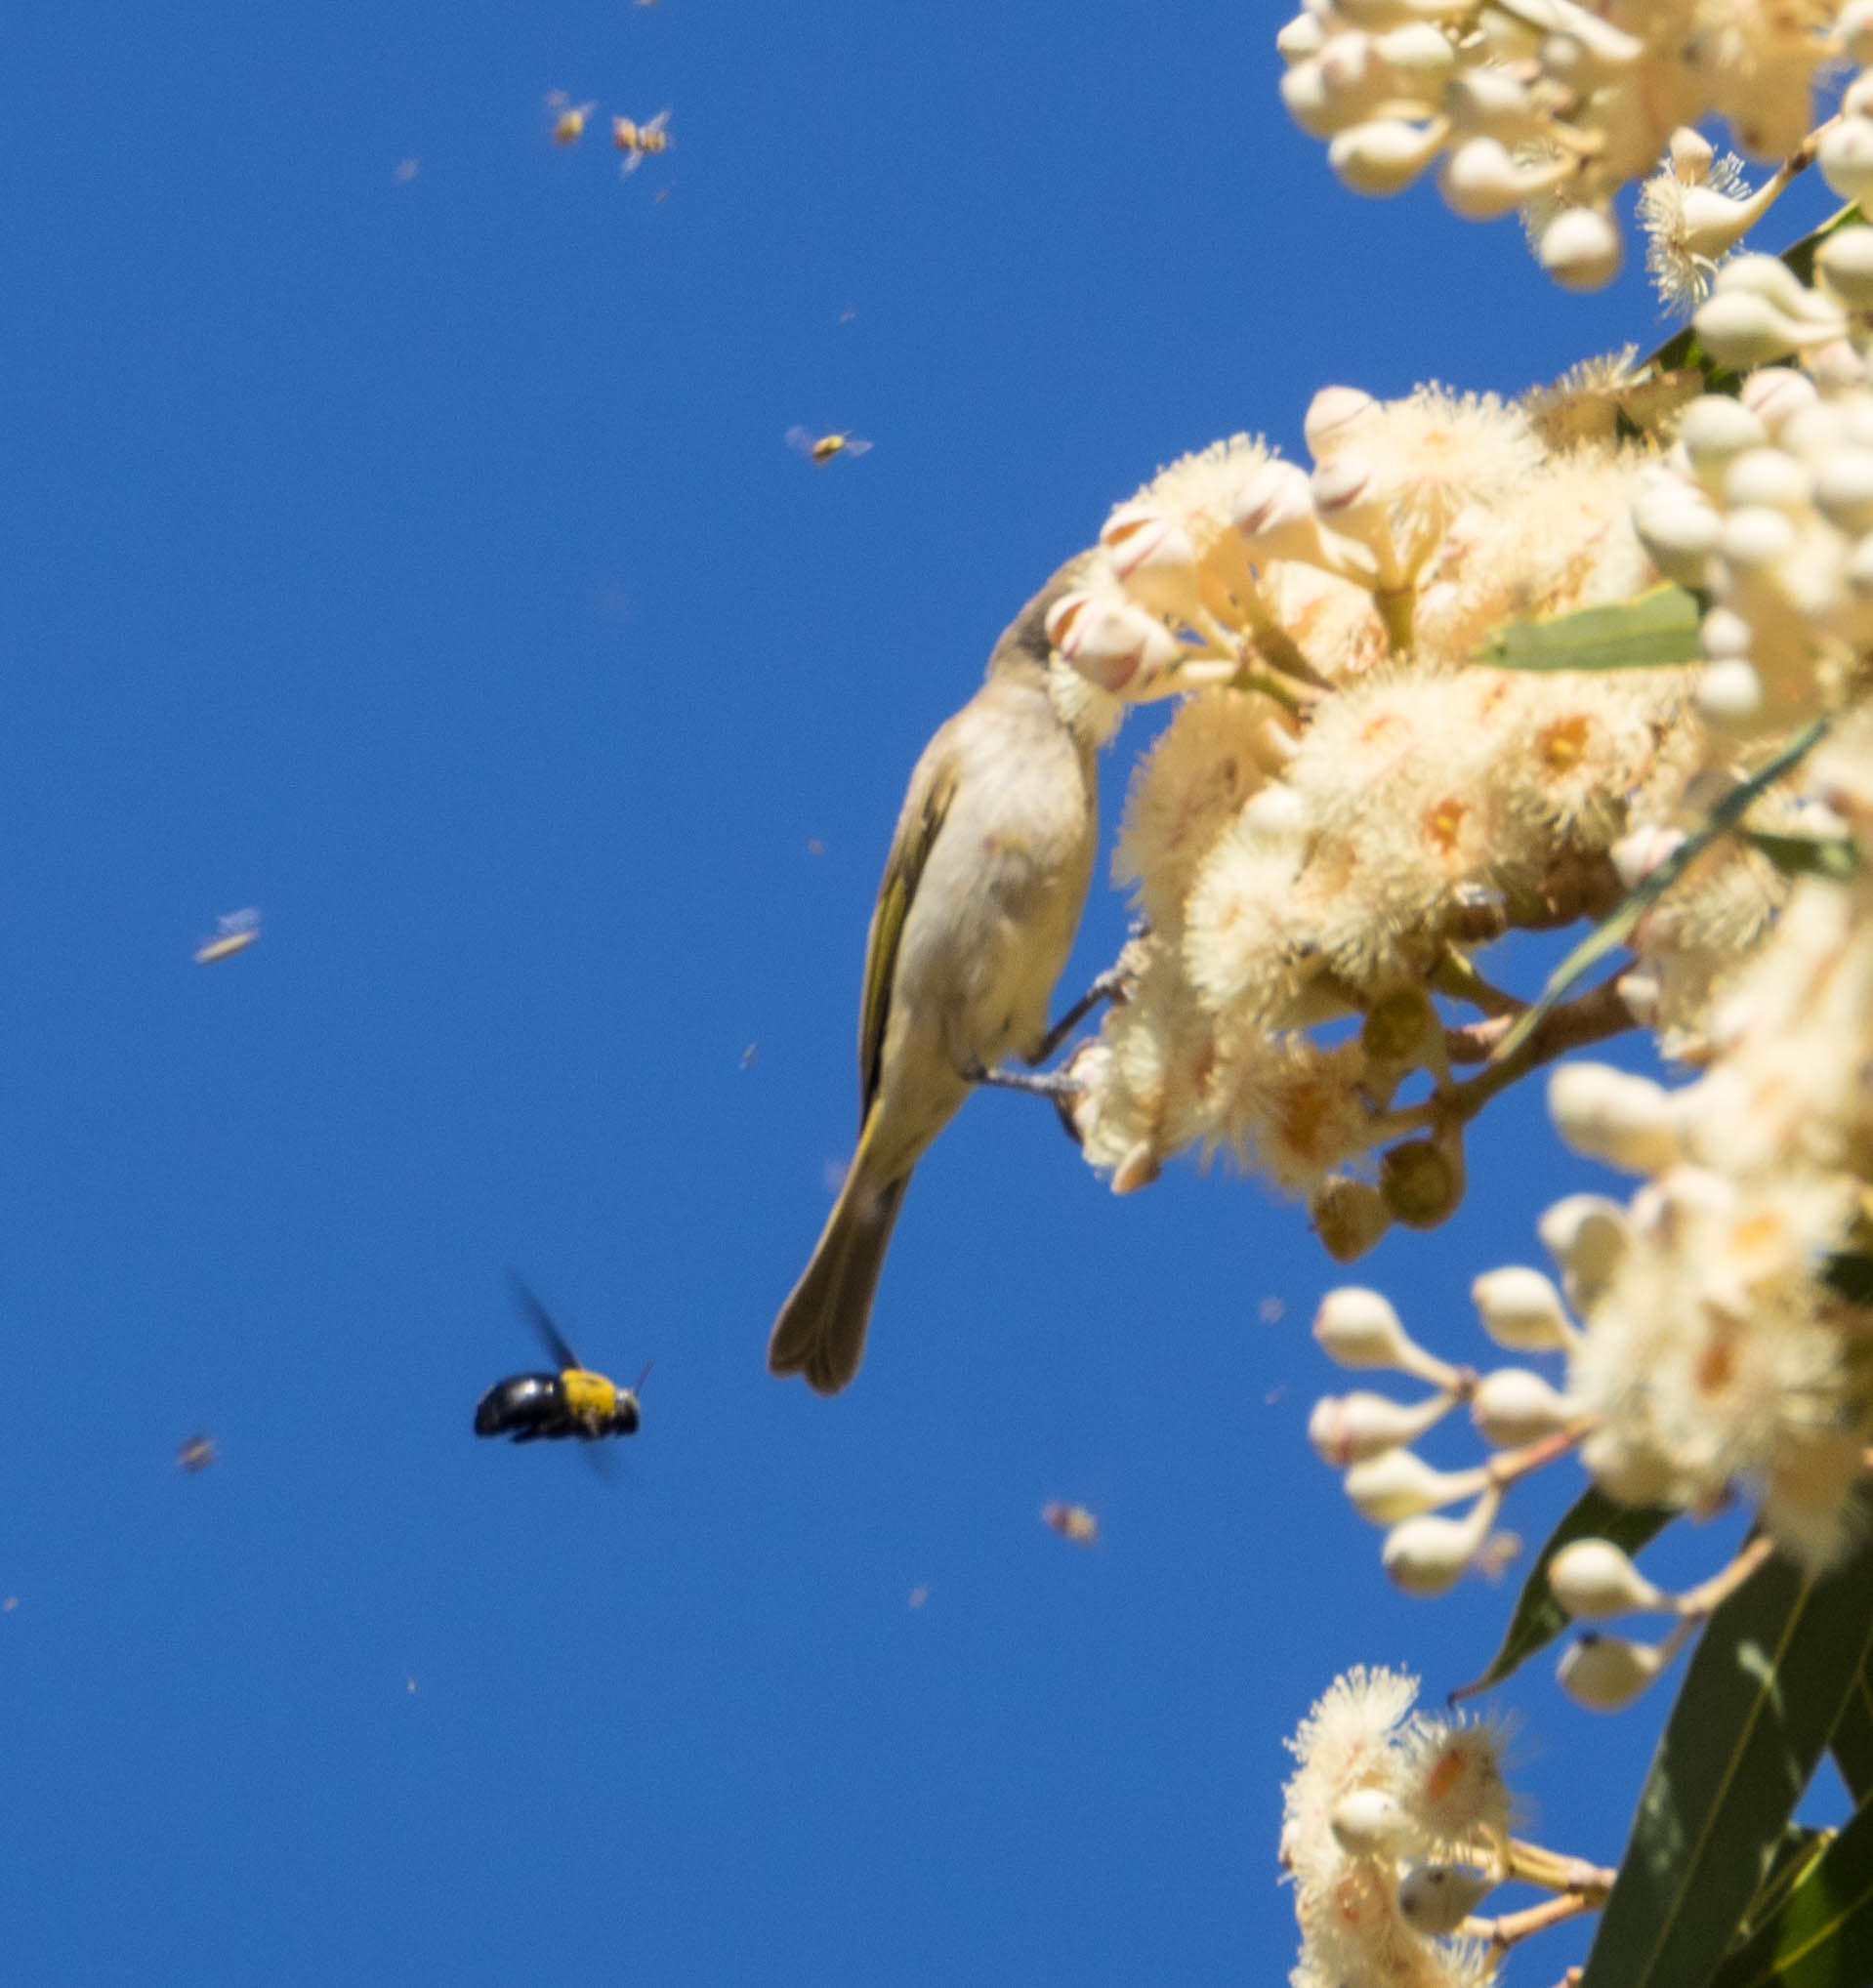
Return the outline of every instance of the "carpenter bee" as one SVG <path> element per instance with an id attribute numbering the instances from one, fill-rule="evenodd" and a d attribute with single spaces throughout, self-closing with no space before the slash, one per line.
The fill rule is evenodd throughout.
<path id="1" fill-rule="evenodd" d="M 516 1273 L 509 1274 L 516 1303 L 556 1363 L 557 1372 L 520 1374 L 499 1382 L 482 1395 L 476 1408 L 474 1427 L 478 1436 L 512 1434 L 517 1443 L 572 1436 L 585 1441 L 636 1432 L 641 1423 L 638 1392 L 650 1369 L 647 1364 L 634 1388 L 621 1388 L 607 1377 L 584 1367 L 535 1295 Z"/>

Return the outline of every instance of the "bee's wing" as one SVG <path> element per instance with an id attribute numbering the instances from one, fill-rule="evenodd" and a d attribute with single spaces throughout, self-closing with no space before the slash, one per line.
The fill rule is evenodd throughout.
<path id="1" fill-rule="evenodd" d="M 870 440 L 848 435 L 843 443 L 843 452 L 853 456 L 857 456 L 869 450 L 873 445 Z"/>
<path id="2" fill-rule="evenodd" d="M 796 425 L 787 431 L 783 438 L 788 446 L 812 460 L 817 439 L 803 426 Z"/>
<path id="3" fill-rule="evenodd" d="M 643 151 L 634 148 L 627 153 L 621 164 L 620 171 L 620 178 L 628 178 L 643 164 L 645 155 Z"/>
<path id="4" fill-rule="evenodd" d="M 646 134 L 661 134 L 666 131 L 672 112 L 672 106 L 667 106 L 661 110 L 641 129 Z"/>
<path id="5" fill-rule="evenodd" d="M 509 1279 L 515 1302 L 562 1371 L 580 1368 L 581 1363 L 562 1335 L 540 1301 L 516 1271 L 509 1269 Z"/>

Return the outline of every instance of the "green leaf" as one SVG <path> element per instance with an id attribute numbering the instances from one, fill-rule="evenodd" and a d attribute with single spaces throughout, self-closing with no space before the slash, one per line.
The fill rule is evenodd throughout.
<path id="1" fill-rule="evenodd" d="M 1864 1666 L 1849 1694 L 1829 1740 L 1830 1751 L 1842 1777 L 1856 1804 L 1866 1802 L 1873 1792 L 1873 1678 Z"/>
<path id="2" fill-rule="evenodd" d="M 1572 1619 L 1550 1589 L 1546 1571 L 1558 1552 L 1577 1538 L 1606 1538 L 1634 1555 L 1679 1513 L 1674 1508 L 1621 1506 L 1592 1485 L 1561 1519 L 1533 1565 L 1519 1595 L 1501 1647 L 1483 1674 L 1449 1694 L 1453 1703 L 1490 1688 L 1508 1677 L 1526 1660 L 1556 1639 Z"/>
<path id="3" fill-rule="evenodd" d="M 1873 1306 L 1873 1257 L 1861 1252 L 1847 1251 L 1833 1254 L 1824 1261 L 1820 1280 L 1831 1292 L 1850 1303 L 1864 1306 Z"/>
<path id="4" fill-rule="evenodd" d="M 1782 1906 L 1791 1891 L 1839 1833 L 1831 1828 L 1812 1828 L 1791 1822 L 1786 1825 L 1769 1858 L 1768 1871 L 1732 1940 L 1732 1952 L 1741 1947 Z"/>
<path id="5" fill-rule="evenodd" d="M 1701 662 L 1697 637 L 1701 609 L 1695 597 L 1686 589 L 1670 584 L 1652 589 L 1628 601 L 1593 606 L 1541 621 L 1506 623 L 1489 632 L 1476 660 L 1494 667 L 1529 671 L 1605 671 Z"/>
<path id="6" fill-rule="evenodd" d="M 1852 1988 L 1873 1979 L 1873 1808 L 1862 1807 L 1818 1855 L 1802 1868 L 1779 1905 L 1723 1964 L 1711 1980 L 1711 1988 Z"/>
<path id="7" fill-rule="evenodd" d="M 1846 881 L 1855 873 L 1859 859 L 1856 846 L 1847 838 L 1826 840 L 1745 829 L 1739 832 L 1741 839 L 1764 854 L 1788 876 L 1814 875 L 1833 881 Z"/>
<path id="8" fill-rule="evenodd" d="M 1817 1581 L 1782 1557 L 1771 1558 L 1714 1614 L 1699 1642 L 1642 1793 L 1631 1839 L 1587 1964 L 1583 1988 L 1681 1988 L 1709 1981 L 1769 1868 L 1786 1824 L 1873 1649 L 1873 1499 L 1857 1493 L 1857 1547 L 1845 1563 Z M 1841 1983 L 1866 1981 L 1865 1971 L 1839 1976 Z"/>
<path id="9" fill-rule="evenodd" d="M 1812 720 L 1787 746 L 1727 793 L 1711 810 L 1704 823 L 1660 863 L 1566 957 L 1552 973 L 1539 1000 L 1524 1012 L 1492 1051 L 1490 1063 L 1501 1063 L 1522 1047 L 1541 1020 L 1564 999 L 1581 977 L 1601 960 L 1623 947 L 1646 912 L 1717 839 L 1735 825 L 1759 797 L 1793 767 L 1827 734 L 1827 719 Z"/>

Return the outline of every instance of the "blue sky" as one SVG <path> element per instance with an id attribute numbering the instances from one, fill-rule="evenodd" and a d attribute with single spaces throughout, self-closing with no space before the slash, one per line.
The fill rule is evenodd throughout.
<path id="1" fill-rule="evenodd" d="M 0 1450 L 0 1971 L 35 1983 L 1271 1981 L 1295 1940 L 1273 1864 L 1284 1732 L 1348 1663 L 1406 1663 L 1436 1692 L 1480 1668 L 1510 1602 L 1480 1584 L 1433 1608 L 1399 1598 L 1303 1434 L 1311 1399 L 1336 1385 L 1305 1328 L 1332 1273 L 1296 1211 L 1219 1167 L 1114 1201 L 1028 1099 L 975 1099 L 921 1169 L 889 1262 L 861 1380 L 832 1404 L 765 1375 L 765 1334 L 815 1237 L 854 1121 L 853 1035 L 864 924 L 907 768 L 1022 599 L 1164 460 L 1243 427 L 1296 449 L 1307 399 L 1323 383 L 1517 389 L 1658 324 L 1637 281 L 1587 302 L 1549 289 L 1511 233 L 1342 194 L 1275 99 L 1274 14 L 1218 4 L 763 8 L 741 0 L 269 11 L 210 0 L 184 11 L 71 5 L 15 19 L 0 92 L 0 412 L 7 947 L 0 1072 L 10 1435 Z M 1483 1122 L 1460 1219 L 1363 1265 L 1435 1345 L 1478 1354 L 1464 1293 L 1478 1268 L 1532 1255 L 1535 1215 L 1584 1176 L 1556 1159 L 1532 1094 Z M 657 1362 L 615 1483 L 567 1453 L 473 1441 L 476 1396 L 536 1355 L 503 1287 L 516 1263 L 588 1361 L 625 1377 Z M 1533 1679 L 1521 1771 L 1545 1839 L 1613 1859 L 1646 1751 L 1644 1710 L 1592 1776 L 1562 1770 L 1604 1731 Z M 621 184 L 603 120 L 670 104 L 674 149 Z M 1127 907 L 1102 880 L 1066 984 L 1111 959 Z M 817 472 L 781 445 L 790 425 L 857 430 L 875 449 Z M 212 971 L 189 962 L 222 912 L 262 908 L 262 943 Z M 1038 1523 L 1044 1499 L 1092 1505 L 1105 1540 L 1079 1553 Z M 543 97 L 600 100 L 584 145 L 551 146 Z M 1107 841 L 1146 719 L 1135 719 L 1104 766 Z M 1531 1540 L 1575 1486 L 1558 1477 L 1510 1508 Z M 186 1477 L 176 1445 L 201 1428 L 221 1459 Z M 1559 1941 L 1517 1970 L 1550 1980 L 1568 1957 Z"/>

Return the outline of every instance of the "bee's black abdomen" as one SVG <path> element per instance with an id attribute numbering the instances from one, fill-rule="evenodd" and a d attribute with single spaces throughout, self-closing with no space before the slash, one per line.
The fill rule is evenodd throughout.
<path id="1" fill-rule="evenodd" d="M 488 1389 L 478 1403 L 475 1414 L 475 1433 L 485 1437 L 511 1432 L 531 1436 L 560 1433 L 566 1420 L 563 1391 L 558 1375 L 529 1374 L 511 1377 Z"/>

